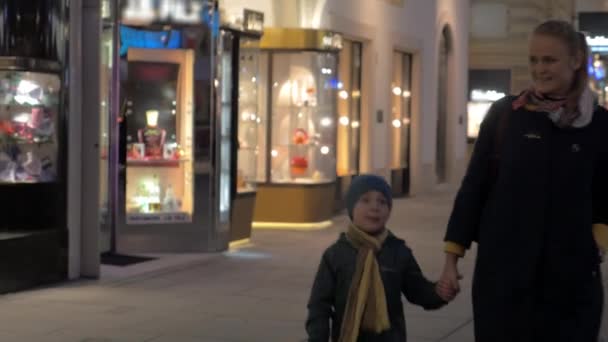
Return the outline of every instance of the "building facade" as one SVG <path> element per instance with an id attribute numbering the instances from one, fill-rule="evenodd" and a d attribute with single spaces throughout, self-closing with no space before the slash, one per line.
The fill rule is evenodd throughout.
<path id="1" fill-rule="evenodd" d="M 390 1 L 386 0 L 368 1 L 313 0 L 292 2 L 276 1 L 248 1 L 228 0 L 220 2 L 221 13 L 236 21 L 245 8 L 263 12 L 265 27 L 295 27 L 331 30 L 341 33 L 347 41 L 360 45 L 362 50 L 361 115 L 361 139 L 358 171 L 379 173 L 390 179 L 392 170 L 406 167 L 410 168 L 410 195 L 428 191 L 440 182 L 457 182 L 462 174 L 465 153 L 464 136 L 465 90 L 467 83 L 468 48 L 468 2 L 438 1 Z M 403 67 L 410 69 L 407 93 L 410 97 L 408 119 L 399 121 L 394 97 L 405 94 L 394 75 Z M 395 132 L 408 128 L 409 134 Z M 445 85 L 445 90 L 438 86 L 440 81 Z M 440 70 L 448 72 L 440 75 Z"/>
<path id="2" fill-rule="evenodd" d="M 329 216 L 343 207 L 343 192 L 357 173 L 383 174 L 394 186 L 396 195 L 417 195 L 433 190 L 438 184 L 459 182 L 465 168 L 468 59 L 469 2 L 445 0 L 300 0 L 293 2 L 274 0 L 179 1 L 77 0 L 61 3 L 64 32 L 70 34 L 62 63 L 65 104 L 61 151 L 65 205 L 54 252 L 61 264 L 59 276 L 13 287 L 9 291 L 49 281 L 99 276 L 102 255 L 133 254 L 145 252 L 212 252 L 226 250 L 232 240 L 251 236 L 252 219 L 256 223 L 257 205 L 248 194 L 257 187 L 257 202 L 265 191 L 293 191 L 313 206 L 329 198 L 323 209 Z M 280 40 L 284 34 L 305 39 L 300 42 Z"/>

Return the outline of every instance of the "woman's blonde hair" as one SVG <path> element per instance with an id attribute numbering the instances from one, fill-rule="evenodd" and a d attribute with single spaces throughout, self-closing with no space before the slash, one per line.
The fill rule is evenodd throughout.
<path id="1" fill-rule="evenodd" d="M 580 69 L 576 70 L 572 86 L 566 102 L 566 109 L 574 112 L 577 108 L 580 96 L 588 85 L 588 67 L 589 49 L 584 34 L 575 30 L 573 26 L 568 22 L 561 20 L 548 20 L 537 26 L 533 32 L 535 34 L 550 36 L 559 40 L 565 44 L 572 57 L 580 57 L 581 61 Z"/>

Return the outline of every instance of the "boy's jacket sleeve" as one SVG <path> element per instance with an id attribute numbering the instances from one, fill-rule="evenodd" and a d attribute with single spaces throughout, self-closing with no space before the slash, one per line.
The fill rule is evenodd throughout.
<path id="1" fill-rule="evenodd" d="M 423 274 L 416 260 L 411 251 L 408 249 L 404 257 L 405 263 L 402 290 L 403 293 L 409 302 L 422 307 L 426 310 L 430 310 L 437 309 L 447 304 L 437 293 L 435 287 L 435 283 L 430 282 Z"/>

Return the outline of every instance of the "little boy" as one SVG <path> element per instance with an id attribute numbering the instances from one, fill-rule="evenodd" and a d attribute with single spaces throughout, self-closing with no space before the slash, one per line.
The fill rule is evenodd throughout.
<path id="1" fill-rule="evenodd" d="M 345 342 L 406 342 L 406 329 L 401 297 L 402 292 L 408 301 L 427 309 L 438 309 L 453 299 L 456 293 L 447 286 L 436 286 L 424 277 L 412 253 L 403 240 L 399 239 L 386 229 L 385 225 L 389 217 L 392 206 L 391 188 L 381 177 L 370 175 L 361 175 L 354 179 L 347 193 L 346 202 L 348 213 L 352 222 L 346 233 L 342 233 L 337 241 L 326 250 L 322 257 L 310 296 L 306 326 L 309 342 Z"/>

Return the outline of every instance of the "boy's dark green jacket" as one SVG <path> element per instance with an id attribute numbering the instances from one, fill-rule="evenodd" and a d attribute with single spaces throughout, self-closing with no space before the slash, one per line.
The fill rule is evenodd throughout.
<path id="1" fill-rule="evenodd" d="M 402 240 L 389 233 L 377 257 L 385 290 L 389 317 L 391 324 L 391 329 L 379 335 L 377 334 L 361 332 L 359 336 L 358 342 L 406 342 L 406 327 L 401 297 L 403 293 L 408 301 L 429 310 L 439 308 L 446 304 L 435 292 L 435 284 L 427 280 L 422 273 L 411 251 Z M 337 241 L 326 250 L 322 257 L 312 290 L 308 306 L 308 317 L 306 323 L 306 328 L 309 342 L 319 342 L 338 341 L 344 311 L 356 263 L 357 251 L 342 232 Z"/>

